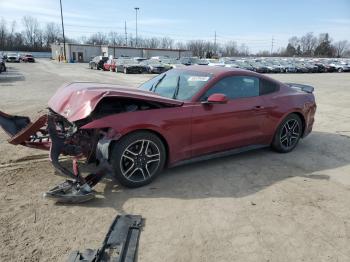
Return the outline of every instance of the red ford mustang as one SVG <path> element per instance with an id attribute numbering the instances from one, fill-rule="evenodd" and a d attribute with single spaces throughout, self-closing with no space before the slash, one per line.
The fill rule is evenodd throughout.
<path id="1" fill-rule="evenodd" d="M 81 202 L 92 198 L 94 194 L 92 188 L 106 174 L 113 174 L 121 184 L 130 187 L 138 187 L 150 183 L 164 168 L 186 163 L 269 146 L 281 153 L 289 152 L 295 148 L 299 140 L 310 133 L 313 125 L 316 106 L 312 87 L 298 84 L 285 84 L 251 71 L 218 67 L 191 66 L 181 69 L 174 69 L 157 76 L 141 85 L 138 89 L 106 84 L 76 82 L 60 88 L 49 102 L 49 112 L 32 123 L 28 117 L 13 116 L 0 112 L 0 124 L 11 137 L 9 143 L 50 150 L 50 159 L 57 170 L 73 179 L 65 182 L 47 192 L 46 196 L 67 202 Z M 84 177 L 79 172 L 78 163 L 80 159 L 96 163 L 97 167 L 94 173 Z M 68 169 L 60 164 L 59 159 L 60 154 L 73 156 L 73 171 Z"/>

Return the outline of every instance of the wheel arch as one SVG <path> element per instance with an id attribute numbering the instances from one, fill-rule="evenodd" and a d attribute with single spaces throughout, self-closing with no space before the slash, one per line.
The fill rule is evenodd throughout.
<path id="1" fill-rule="evenodd" d="M 304 115 L 300 112 L 293 112 L 287 115 L 294 114 L 298 115 L 301 120 L 302 124 L 302 135 L 301 137 L 305 136 L 304 135 L 305 130 L 306 126 L 306 121 Z"/>
<path id="2" fill-rule="evenodd" d="M 301 112 L 297 110 L 292 110 L 288 112 L 282 116 L 274 129 L 274 135 L 278 128 L 282 122 L 283 122 L 285 118 L 292 114 L 296 114 L 301 120 L 302 124 L 302 136 L 303 138 L 306 127 L 306 121 L 305 117 L 302 112 Z"/>
<path id="3" fill-rule="evenodd" d="M 117 140 L 112 140 L 109 146 L 109 157 L 111 154 L 110 155 L 112 148 L 118 144 L 118 142 L 126 136 L 134 133 L 141 132 L 148 132 L 153 134 L 157 136 L 162 142 L 165 148 L 166 153 L 166 157 L 165 162 L 167 167 L 168 164 L 169 156 L 170 153 L 169 144 L 165 137 L 159 132 L 153 129 L 145 128 L 141 129 L 135 129 L 129 132 L 125 133 Z"/>

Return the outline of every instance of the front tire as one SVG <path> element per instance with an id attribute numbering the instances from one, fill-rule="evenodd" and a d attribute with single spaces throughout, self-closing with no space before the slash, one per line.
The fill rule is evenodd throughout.
<path id="1" fill-rule="evenodd" d="M 272 143 L 271 146 L 275 151 L 282 153 L 287 153 L 293 150 L 297 145 L 302 135 L 302 122 L 300 118 L 297 114 L 290 114 L 284 119 L 277 129 Z"/>
<path id="2" fill-rule="evenodd" d="M 166 151 L 163 143 L 159 137 L 153 133 L 141 131 L 129 134 L 112 146 L 110 161 L 116 178 L 123 186 L 134 188 L 142 186 L 151 183 L 162 170 L 164 167 L 166 159 Z"/>

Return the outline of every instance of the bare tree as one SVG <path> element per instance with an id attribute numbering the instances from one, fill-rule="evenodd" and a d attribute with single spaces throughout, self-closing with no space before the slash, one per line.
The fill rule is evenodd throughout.
<path id="1" fill-rule="evenodd" d="M 116 32 L 112 31 L 108 33 L 108 36 L 109 44 L 116 46 L 123 46 L 125 44 L 125 40 L 123 36 Z"/>
<path id="2" fill-rule="evenodd" d="M 169 37 L 164 37 L 160 39 L 160 48 L 168 49 L 172 49 L 173 48 L 174 40 Z"/>
<path id="3" fill-rule="evenodd" d="M 189 40 L 187 44 L 187 49 L 191 50 L 192 51 L 194 56 L 204 57 L 205 55 L 205 41 L 201 40 Z"/>
<path id="4" fill-rule="evenodd" d="M 249 54 L 249 49 L 247 45 L 243 43 L 243 44 L 240 45 L 239 50 L 239 54 L 243 56 L 248 56 Z"/>
<path id="5" fill-rule="evenodd" d="M 234 41 L 231 41 L 227 42 L 224 46 L 224 55 L 227 56 L 236 56 L 238 53 L 237 43 Z"/>
<path id="6" fill-rule="evenodd" d="M 342 57 L 349 47 L 349 42 L 346 40 L 342 40 L 344 41 L 339 41 L 334 43 L 334 47 L 336 51 L 336 56 L 338 57 Z"/>
<path id="7" fill-rule="evenodd" d="M 296 49 L 300 44 L 300 39 L 296 36 L 292 36 L 294 37 L 289 38 L 288 43 L 293 47 Z"/>
<path id="8" fill-rule="evenodd" d="M 4 18 L 1 18 L 0 23 L 0 49 L 5 49 L 7 36 L 7 27 L 6 22 Z"/>
<path id="9" fill-rule="evenodd" d="M 39 29 L 39 25 L 37 19 L 34 18 L 29 16 L 24 16 L 22 20 L 23 25 L 25 30 L 24 33 L 26 41 L 26 42 L 29 46 L 34 47 L 35 45 L 35 40 L 36 34 L 40 31 Z"/>
<path id="10" fill-rule="evenodd" d="M 301 49 L 304 55 L 308 56 L 312 56 L 315 49 L 317 45 L 317 38 L 312 34 L 314 33 L 310 32 L 305 35 L 301 37 L 300 41 L 301 45 Z"/>
<path id="11" fill-rule="evenodd" d="M 50 44 L 55 43 L 55 42 L 60 40 L 61 31 L 59 25 L 52 22 L 51 23 L 47 23 L 45 28 L 44 35 L 45 45 L 46 47 L 50 47 Z"/>
<path id="12" fill-rule="evenodd" d="M 98 32 L 90 36 L 87 42 L 87 43 L 97 45 L 104 45 L 108 44 L 108 38 L 106 34 L 102 32 Z"/>

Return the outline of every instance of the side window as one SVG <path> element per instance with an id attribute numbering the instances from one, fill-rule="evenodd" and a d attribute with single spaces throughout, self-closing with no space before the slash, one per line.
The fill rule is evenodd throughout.
<path id="1" fill-rule="evenodd" d="M 233 99 L 251 97 L 259 96 L 259 79 L 255 77 L 245 76 L 233 76 L 222 79 L 218 82 L 206 92 L 206 94 L 202 97 L 202 101 L 206 100 L 209 96 L 215 93 L 221 93 L 226 95 L 229 99 Z"/>
<path id="2" fill-rule="evenodd" d="M 269 94 L 274 92 L 279 91 L 279 85 L 275 83 L 264 79 L 260 79 L 260 95 L 262 95 Z"/>

